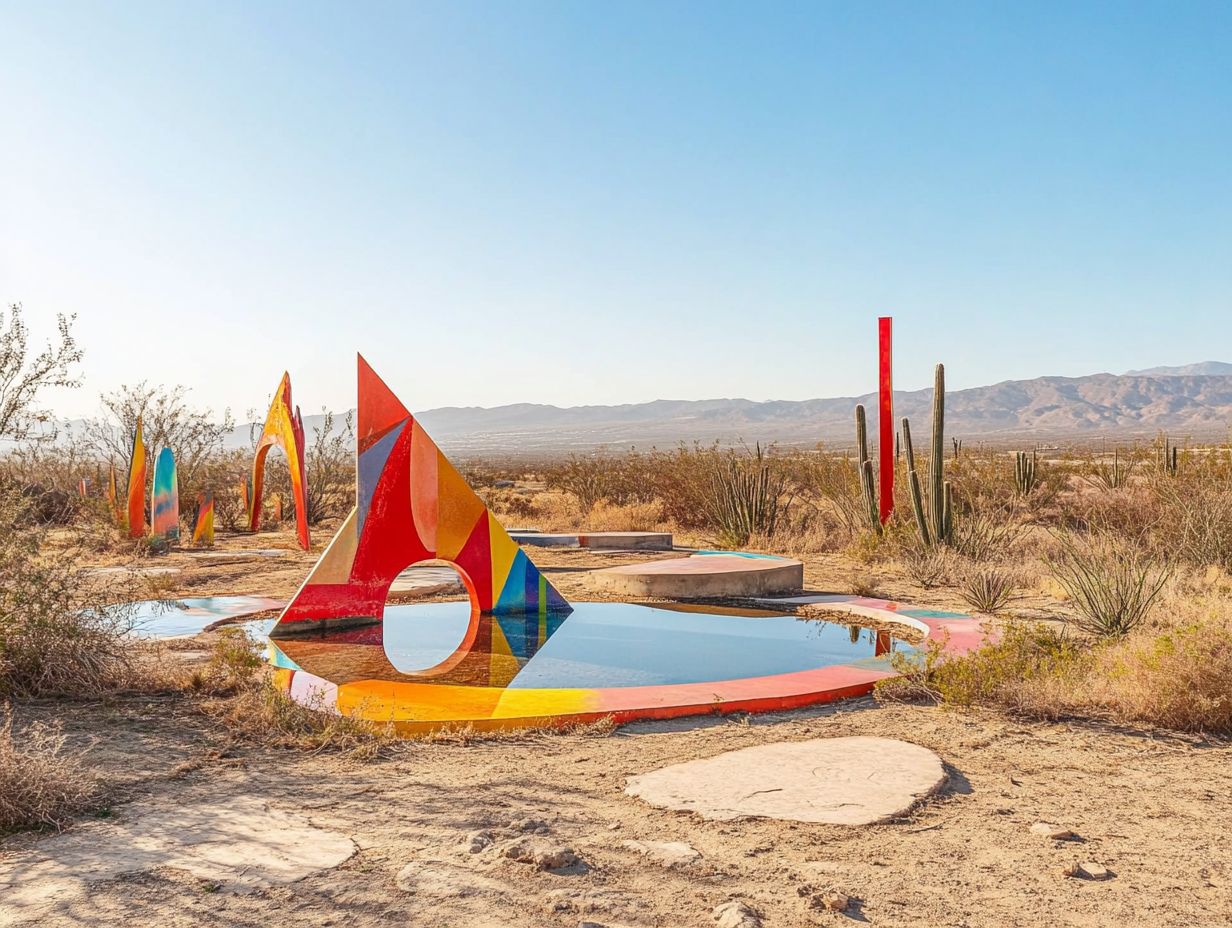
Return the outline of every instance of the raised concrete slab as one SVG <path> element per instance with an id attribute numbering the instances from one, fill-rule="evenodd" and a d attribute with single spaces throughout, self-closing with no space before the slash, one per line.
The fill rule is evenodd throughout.
<path id="1" fill-rule="evenodd" d="M 530 531 L 510 531 L 510 536 L 520 544 L 549 547 L 583 548 L 609 550 L 670 550 L 674 546 L 672 533 L 660 532 L 601 532 L 579 533 L 549 533 Z"/>
<path id="2" fill-rule="evenodd" d="M 666 767 L 630 779 L 624 792 L 660 808 L 693 812 L 706 819 L 722 821 L 744 818 L 769 818 L 809 823 L 862 825 L 888 821 L 904 814 L 917 802 L 939 790 L 948 779 L 940 758 L 933 752 L 918 745 L 894 739 L 858 736 L 761 745 Z"/>
<path id="3" fill-rule="evenodd" d="M 748 597 L 799 591 L 803 585 L 803 563 L 793 559 L 764 556 L 749 557 L 737 553 L 706 554 L 600 569 L 588 574 L 592 590 L 629 596 L 675 598 L 679 599 L 713 597 Z"/>
<path id="4" fill-rule="evenodd" d="M 314 826 L 304 815 L 290 809 L 275 809 L 262 797 L 240 795 L 203 802 L 188 800 L 163 808 L 124 807 L 119 820 L 81 823 L 68 832 L 39 841 L 24 855 L 15 854 L 0 863 L 0 924 L 34 923 L 69 911 L 89 890 L 90 883 L 161 868 L 175 868 L 228 890 L 241 891 L 294 882 L 313 873 L 340 865 L 356 852 L 356 844 L 345 835 Z"/>

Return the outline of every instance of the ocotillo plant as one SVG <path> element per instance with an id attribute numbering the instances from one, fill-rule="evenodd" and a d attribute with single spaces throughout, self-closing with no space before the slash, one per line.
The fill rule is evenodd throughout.
<path id="1" fill-rule="evenodd" d="M 938 364 L 935 371 L 929 490 L 926 508 L 915 464 L 909 421 L 905 416 L 902 421 L 902 435 L 906 458 L 909 486 L 914 516 L 921 540 L 925 546 L 953 543 L 952 488 L 944 478 L 944 365 Z"/>
<path id="2" fill-rule="evenodd" d="M 881 534 L 881 525 L 872 464 L 868 454 L 866 416 L 863 404 L 857 404 L 855 408 L 855 416 L 858 460 L 857 462 L 866 510 L 870 521 L 870 525 L 876 533 Z"/>
<path id="3" fill-rule="evenodd" d="M 1023 497 L 1028 497 L 1039 483 L 1037 452 L 1033 450 L 1029 455 L 1023 451 L 1016 452 L 1015 475 L 1015 481 L 1018 493 Z"/>

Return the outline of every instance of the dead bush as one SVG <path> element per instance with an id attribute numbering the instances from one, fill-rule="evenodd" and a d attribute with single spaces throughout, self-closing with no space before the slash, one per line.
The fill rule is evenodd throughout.
<path id="1" fill-rule="evenodd" d="M 79 553 L 74 548 L 44 545 L 45 529 L 28 524 L 24 499 L 0 492 L 0 696 L 91 696 L 133 685 L 141 670 L 129 633 L 131 617 L 125 609 L 111 609 L 118 592 L 108 589 L 81 567 Z"/>
<path id="2" fill-rule="evenodd" d="M 295 701 L 277 684 L 274 673 L 261 658 L 259 645 L 239 629 L 227 629 L 215 641 L 205 670 L 193 678 L 191 688 L 210 694 L 227 694 L 229 698 L 209 700 L 203 705 L 209 714 L 222 722 L 234 737 L 266 746 L 301 750 L 341 752 L 355 759 L 371 759 L 396 738 L 392 728 L 339 714 L 323 705 L 308 705 Z"/>
<path id="3" fill-rule="evenodd" d="M 96 805 L 101 800 L 102 788 L 83 763 L 81 754 L 67 749 L 65 737 L 58 727 L 39 723 L 29 724 L 15 737 L 11 713 L 6 708 L 0 714 L 0 835 L 19 830 L 46 828 L 61 830 L 68 825 L 72 818 Z"/>

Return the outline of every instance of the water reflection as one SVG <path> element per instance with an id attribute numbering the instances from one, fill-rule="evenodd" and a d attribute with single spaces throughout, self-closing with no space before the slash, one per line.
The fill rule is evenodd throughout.
<path id="1" fill-rule="evenodd" d="M 887 665 L 890 652 L 912 648 L 888 632 L 765 611 L 705 606 L 614 603 L 575 603 L 571 615 L 494 616 L 474 613 L 466 602 L 387 605 L 384 624 L 274 642 L 287 663 L 337 684 L 366 680 L 409 681 L 487 687 L 532 688 L 601 688 L 682 684 L 777 675 L 837 664 Z"/>

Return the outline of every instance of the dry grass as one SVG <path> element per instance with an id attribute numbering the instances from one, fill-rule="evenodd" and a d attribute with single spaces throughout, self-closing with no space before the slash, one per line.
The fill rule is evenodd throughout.
<path id="1" fill-rule="evenodd" d="M 1004 610 L 1015 597 L 1020 584 L 1017 573 L 1005 567 L 993 565 L 977 565 L 972 569 L 968 570 L 959 582 L 959 593 L 968 606 L 978 612 L 993 615 Z"/>
<path id="2" fill-rule="evenodd" d="M 36 723 L 28 726 L 14 736 L 11 714 L 5 709 L 0 727 L 0 835 L 19 830 L 46 828 L 61 830 L 68 825 L 72 818 L 98 804 L 102 795 L 101 787 L 83 763 L 81 754 L 66 749 L 65 738 L 57 727 Z"/>
<path id="3" fill-rule="evenodd" d="M 72 545 L 47 545 L 47 529 L 30 522 L 28 504 L 11 493 L 0 494 L 0 695 L 9 697 L 94 696 L 135 685 L 141 673 L 136 649 L 128 636 L 130 617 L 125 609 L 107 609 L 108 605 L 124 597 L 125 590 L 104 586 L 81 567 L 82 553 Z"/>
<path id="4" fill-rule="evenodd" d="M 234 738 L 264 746 L 316 752 L 338 752 L 356 760 L 371 760 L 397 739 L 392 728 L 340 715 L 321 706 L 306 705 L 293 700 L 276 684 L 274 675 L 261 658 L 259 647 L 241 629 L 224 629 L 215 642 L 205 669 L 192 675 L 188 689 L 199 693 L 227 698 L 206 700 L 203 705 L 206 712 L 223 723 Z"/>

